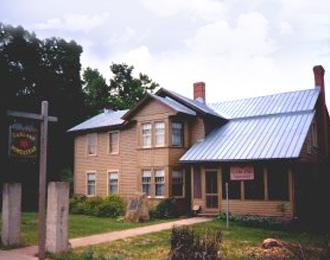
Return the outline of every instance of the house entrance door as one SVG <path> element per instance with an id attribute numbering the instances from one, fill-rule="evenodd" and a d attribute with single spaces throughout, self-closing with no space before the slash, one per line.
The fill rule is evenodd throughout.
<path id="1" fill-rule="evenodd" d="M 205 173 L 205 191 L 206 205 L 206 209 L 209 210 L 214 211 L 218 211 L 219 207 L 219 203 L 218 184 L 218 172 L 215 170 L 206 170 Z"/>

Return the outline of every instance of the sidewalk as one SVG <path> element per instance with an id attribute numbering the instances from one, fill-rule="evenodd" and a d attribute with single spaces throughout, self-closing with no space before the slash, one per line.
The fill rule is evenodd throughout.
<path id="1" fill-rule="evenodd" d="M 72 248 L 91 245 L 106 242 L 110 242 L 116 240 L 123 239 L 129 237 L 136 236 L 170 229 L 174 226 L 192 225 L 194 224 L 201 223 L 213 220 L 213 218 L 195 217 L 196 218 L 191 218 L 174 221 L 160 224 L 152 225 L 138 228 L 112 232 L 84 237 L 72 239 L 69 240 Z M 28 247 L 10 250 L 6 251 L 0 250 L 0 260 L 37 260 L 36 256 L 39 247 L 35 246 Z"/>

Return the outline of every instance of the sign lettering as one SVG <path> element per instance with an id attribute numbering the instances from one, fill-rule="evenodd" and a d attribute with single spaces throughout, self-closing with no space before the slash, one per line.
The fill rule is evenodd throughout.
<path id="1" fill-rule="evenodd" d="M 246 166 L 242 167 L 236 166 L 231 166 L 230 169 L 230 179 L 234 181 L 255 180 L 254 179 L 254 167 L 252 166 Z"/>

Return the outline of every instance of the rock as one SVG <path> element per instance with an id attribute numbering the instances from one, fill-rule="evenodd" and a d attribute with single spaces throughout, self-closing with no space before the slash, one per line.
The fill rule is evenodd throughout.
<path id="1" fill-rule="evenodd" d="M 146 221 L 150 219 L 148 207 L 147 196 L 145 193 L 136 192 L 133 199 L 129 201 L 126 211 L 124 222 L 127 223 L 137 223 L 140 221 Z"/>
<path id="2" fill-rule="evenodd" d="M 282 247 L 282 242 L 278 240 L 270 238 L 268 238 L 264 240 L 262 244 L 262 248 L 267 249 L 269 249 L 275 247 Z"/>

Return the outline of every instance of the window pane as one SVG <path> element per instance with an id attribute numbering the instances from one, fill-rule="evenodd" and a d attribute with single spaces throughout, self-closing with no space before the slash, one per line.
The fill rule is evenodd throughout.
<path id="1" fill-rule="evenodd" d="M 113 132 L 115 133 L 110 133 L 109 140 L 110 138 L 110 153 L 118 153 L 119 143 L 119 137 L 118 139 L 119 135 L 118 132 Z"/>
<path id="2" fill-rule="evenodd" d="M 109 193 L 118 193 L 118 173 L 116 172 L 110 172 L 109 175 Z"/>
<path id="3" fill-rule="evenodd" d="M 258 166 L 255 167 L 254 180 L 244 181 L 245 187 L 245 197 L 246 199 L 259 200 L 264 200 L 264 184 L 263 171 L 263 167 L 258 165 Z"/>
<path id="4" fill-rule="evenodd" d="M 183 171 L 181 170 L 174 170 L 172 173 L 172 195 L 175 196 L 183 196 Z"/>
<path id="5" fill-rule="evenodd" d="M 164 170 L 156 170 L 155 173 L 155 196 L 164 196 L 164 183 L 165 181 Z"/>
<path id="6" fill-rule="evenodd" d="M 158 146 L 163 146 L 165 142 L 165 126 L 164 122 L 156 122 L 155 125 L 155 145 Z"/>
<path id="7" fill-rule="evenodd" d="M 201 187 L 201 174 L 200 167 L 194 167 L 194 198 L 202 198 Z"/>
<path id="8" fill-rule="evenodd" d="M 97 144 L 97 134 L 88 134 L 87 137 L 87 152 L 89 155 L 96 154 Z"/>
<path id="9" fill-rule="evenodd" d="M 145 147 L 150 147 L 151 145 L 151 124 L 149 123 L 147 124 L 143 124 L 142 127 L 142 146 Z"/>
<path id="10" fill-rule="evenodd" d="M 149 170 L 143 170 L 142 173 L 142 192 L 145 192 L 149 197 L 151 194 L 151 171 Z"/>
<path id="11" fill-rule="evenodd" d="M 287 201 L 288 199 L 288 174 L 287 176 L 288 167 L 281 165 L 271 165 L 271 166 L 267 168 L 268 172 L 267 180 L 268 182 L 268 196 L 269 200 L 276 200 Z"/>
<path id="12" fill-rule="evenodd" d="M 95 195 L 96 193 L 95 187 L 96 179 L 95 173 L 88 173 L 87 176 L 87 195 Z"/>
<path id="13" fill-rule="evenodd" d="M 179 122 L 172 122 L 172 145 L 175 146 L 182 146 L 183 144 L 183 124 Z"/>

